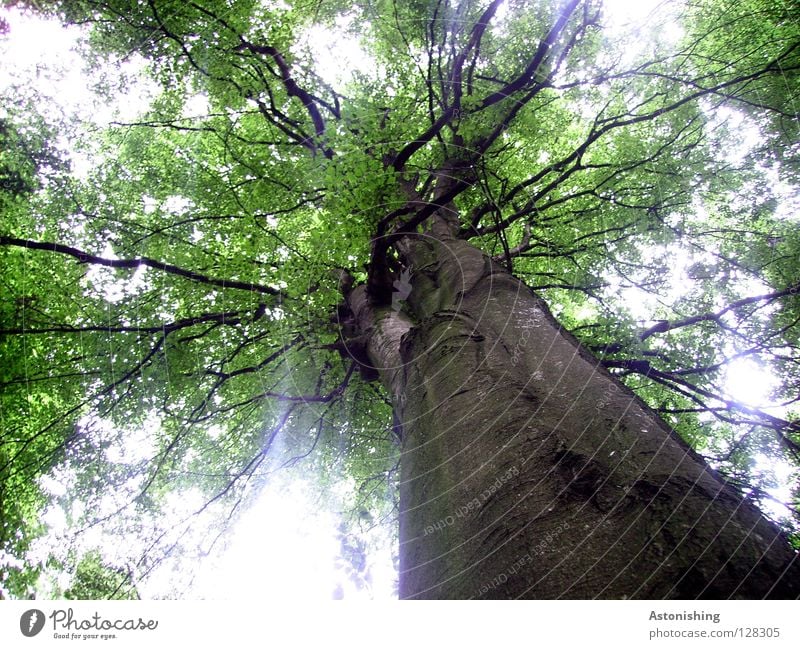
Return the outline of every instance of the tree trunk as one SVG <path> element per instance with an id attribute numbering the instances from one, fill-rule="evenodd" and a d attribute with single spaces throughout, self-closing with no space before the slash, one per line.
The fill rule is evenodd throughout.
<path id="1" fill-rule="evenodd" d="M 400 499 L 400 597 L 405 598 L 794 598 L 800 595 L 800 562 L 780 530 L 726 484 L 652 410 L 613 377 L 556 322 L 543 302 L 526 287 L 472 246 L 440 227 L 438 233 L 406 241 L 405 262 L 410 266 L 412 290 L 404 309 L 370 306 L 363 288 L 352 292 L 350 303 L 367 338 L 367 354 L 391 393 L 402 435 Z"/>

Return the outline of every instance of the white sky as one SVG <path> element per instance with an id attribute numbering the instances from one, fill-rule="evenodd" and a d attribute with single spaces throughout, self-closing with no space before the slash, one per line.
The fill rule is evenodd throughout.
<path id="1" fill-rule="evenodd" d="M 91 118 L 96 124 L 106 124 L 113 119 L 133 119 L 152 98 L 156 86 L 140 83 L 130 93 L 119 95 L 116 102 L 109 103 L 105 97 L 96 96 L 90 91 L 93 80 L 84 70 L 85 64 L 75 49 L 78 32 L 74 29 L 67 30 L 55 21 L 47 21 L 25 16 L 15 9 L 0 10 L 11 25 L 10 33 L 0 41 L 0 52 L 3 61 L 13 61 L 13 66 L 0 66 L 0 87 L 8 87 L 15 79 L 28 79 L 35 85 L 39 94 L 52 99 L 64 112 L 80 114 L 84 119 Z M 132 56 L 126 67 L 131 73 L 135 72 L 141 61 Z M 87 111 L 87 102 L 91 105 Z"/>
<path id="2" fill-rule="evenodd" d="M 223 553 L 200 566 L 196 579 L 187 596 L 193 598 L 224 599 L 266 599 L 280 601 L 318 601 L 331 599 L 336 588 L 340 587 L 344 599 L 393 599 L 396 574 L 392 568 L 389 539 L 381 536 L 379 531 L 372 537 L 373 547 L 367 557 L 372 584 L 357 586 L 340 561 L 340 543 L 337 533 L 338 521 L 336 515 L 315 505 L 308 496 L 314 492 L 314 486 L 296 478 L 291 480 L 278 476 L 277 480 L 263 491 L 254 504 L 234 527 L 231 540 Z"/>

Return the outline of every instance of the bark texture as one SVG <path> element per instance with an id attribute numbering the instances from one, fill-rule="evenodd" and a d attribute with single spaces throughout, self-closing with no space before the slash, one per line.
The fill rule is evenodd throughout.
<path id="1" fill-rule="evenodd" d="M 349 302 L 367 339 L 368 355 L 391 394 L 402 432 L 400 539 L 400 597 L 405 598 L 794 598 L 800 596 L 800 563 L 781 531 L 727 485 L 645 404 L 610 375 L 555 321 L 544 303 L 525 286 L 465 241 L 456 239 L 440 228 L 433 236 L 419 236 L 407 244 L 405 254 L 413 289 L 403 310 L 371 307 L 364 291 L 354 291 Z"/>

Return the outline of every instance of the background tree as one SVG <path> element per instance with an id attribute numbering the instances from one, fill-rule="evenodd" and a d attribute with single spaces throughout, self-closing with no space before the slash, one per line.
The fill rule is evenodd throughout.
<path id="1" fill-rule="evenodd" d="M 798 66 L 800 62 L 797 11 L 791 3 L 706 1 L 668 4 L 634 29 L 609 28 L 601 3 L 461 2 L 279 5 L 117 0 L 35 4 L 35 8 L 90 27 L 90 53 L 99 59 L 142 56 L 162 92 L 138 121 L 113 125 L 93 137 L 93 167 L 83 178 L 54 163 L 45 126 L 21 130 L 5 117 L 2 167 L 3 351 L 2 540 L 6 554 L 22 558 L 45 499 L 39 476 L 54 475 L 89 504 L 75 525 L 135 527 L 146 549 L 132 561 L 139 580 L 180 544 L 187 526 L 230 515 L 270 469 L 302 461 L 331 476 L 344 472 L 356 483 L 351 506 L 391 516 L 400 450 L 406 486 L 431 466 L 468 472 L 456 496 L 440 474 L 414 496 L 437 504 L 411 522 L 426 553 L 483 568 L 453 591 L 400 590 L 408 596 L 558 596 L 558 584 L 537 589 L 530 574 L 514 587 L 484 589 L 542 535 L 561 529 L 550 548 L 574 551 L 582 533 L 570 504 L 523 543 L 478 544 L 469 557 L 450 552 L 470 535 L 455 509 L 479 496 L 500 479 L 504 503 L 544 469 L 483 460 L 531 426 L 520 398 L 537 389 L 543 421 L 559 410 L 581 412 L 606 430 L 624 429 L 636 398 L 611 386 L 605 366 L 745 494 L 763 506 L 774 495 L 777 466 L 797 475 L 798 292 L 796 207 Z M 516 409 L 502 427 L 476 410 L 460 428 L 489 434 L 464 466 L 455 458 L 470 438 L 457 436 L 418 464 L 419 435 L 446 430 L 462 383 L 494 380 L 492 355 L 499 344 L 502 382 L 482 394 Z M 547 487 L 594 505 L 603 521 L 620 514 L 619 499 L 603 490 L 616 468 L 593 463 L 604 442 L 594 437 L 582 452 L 552 435 L 549 460 L 561 477 Z M 534 320 L 558 332 L 541 301 L 497 296 L 528 295 L 501 267 L 542 296 L 561 325 L 596 355 L 570 352 L 595 368 L 597 394 L 569 370 L 537 369 L 551 347 L 529 339 Z M 680 563 L 680 577 L 658 575 L 663 591 L 596 583 L 572 595 L 737 595 L 737 582 L 711 585 L 716 577 Z M 321 28 L 337 29 L 343 46 L 358 39 L 368 63 L 338 87 L 320 76 L 309 43 Z M 768 539 L 752 552 L 785 566 L 789 544 L 726 488 L 709 499 L 741 514 L 746 537 Z M 745 403 L 727 388 L 737 366 L 776 378 L 763 402 Z M 160 517 L 174 493 L 197 495 L 197 506 L 172 518 Z M 797 591 L 796 575 L 764 572 L 780 596 Z M 461 297 L 487 279 L 499 283 L 468 311 Z M 693 564 L 692 547 L 679 535 L 666 555 Z M 797 512 L 795 492 L 777 517 L 791 534 Z M 447 314 L 447 323 L 477 321 L 452 337 L 434 322 Z M 684 448 L 652 419 L 646 436 Z M 22 596 L 32 573 L 27 565 L 9 583 Z M 478 345 L 478 365 L 454 366 Z M 424 341 L 446 340 L 431 354 Z M 696 510 L 681 515 L 697 528 Z M 572 391 L 554 391 L 563 376 Z M 642 487 L 640 506 L 654 502 Z M 722 510 L 707 521 L 719 528 Z"/>

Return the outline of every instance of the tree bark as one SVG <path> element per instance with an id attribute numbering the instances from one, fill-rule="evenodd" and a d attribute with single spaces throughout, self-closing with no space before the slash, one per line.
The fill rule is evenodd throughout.
<path id="1" fill-rule="evenodd" d="M 400 597 L 425 599 L 516 598 L 794 598 L 800 596 L 800 561 L 779 528 L 764 518 L 753 504 L 739 496 L 644 403 L 600 366 L 597 360 L 556 323 L 542 299 L 475 248 L 440 226 L 435 233 L 406 241 L 405 262 L 411 269 L 412 290 L 403 311 L 372 307 L 364 290 L 352 292 L 351 307 L 368 339 L 367 352 L 391 395 L 402 434 L 400 501 Z"/>

